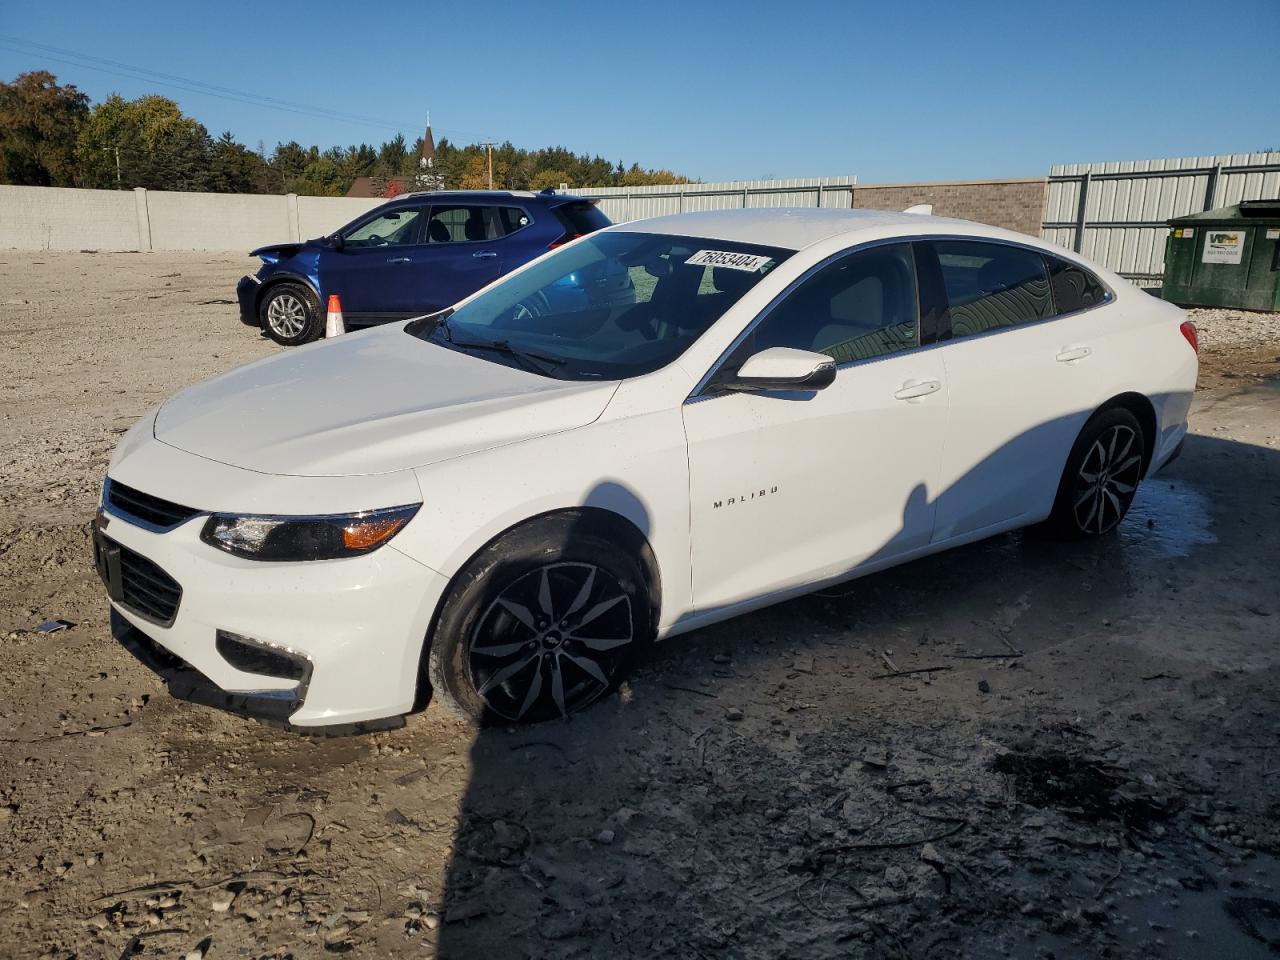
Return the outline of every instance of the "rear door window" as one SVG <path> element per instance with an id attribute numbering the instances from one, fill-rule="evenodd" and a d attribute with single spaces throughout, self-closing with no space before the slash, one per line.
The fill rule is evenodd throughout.
<path id="1" fill-rule="evenodd" d="M 1047 318 L 1054 314 L 1049 281 L 1042 256 L 1034 250 L 1001 244 L 962 240 L 937 240 L 934 244 L 950 308 L 952 337 L 964 337 Z"/>
<path id="2" fill-rule="evenodd" d="M 500 239 L 506 232 L 500 219 L 498 208 L 491 205 L 471 204 L 467 205 L 433 205 L 427 227 L 427 243 L 472 242 Z"/>
<path id="3" fill-rule="evenodd" d="M 1105 302 L 1109 299 L 1109 293 L 1099 280 L 1083 267 L 1056 257 L 1045 255 L 1044 259 L 1048 265 L 1055 314 L 1066 314 L 1084 310 Z"/>

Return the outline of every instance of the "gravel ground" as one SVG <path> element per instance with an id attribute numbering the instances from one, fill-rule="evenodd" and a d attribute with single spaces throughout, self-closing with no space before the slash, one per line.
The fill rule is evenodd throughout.
<path id="1" fill-rule="evenodd" d="M 1196 323 L 1206 347 L 1228 348 L 1233 347 L 1256 347 L 1270 345 L 1280 345 L 1280 313 L 1273 313 L 1216 308 L 1195 308 L 1188 310 L 1189 317 Z"/>
<path id="2" fill-rule="evenodd" d="M 230 957 L 742 957 L 1272 957 L 1280 940 L 1280 759 L 1280 398 L 1276 316 L 1200 310 L 1206 376 L 1184 457 L 1145 487 L 1117 538 L 1069 546 L 1011 534 L 759 612 L 660 646 L 618 694 L 573 723 L 469 734 L 432 707 L 399 730 L 355 739 L 311 739 L 169 699 L 160 683 L 109 639 L 106 604 L 89 562 L 86 527 L 114 439 L 144 410 L 178 387 L 277 349 L 237 320 L 231 291 L 247 260 L 196 255 L 0 254 L 0 471 L 0 957 Z M 76 623 L 61 633 L 29 632 L 50 617 Z"/>

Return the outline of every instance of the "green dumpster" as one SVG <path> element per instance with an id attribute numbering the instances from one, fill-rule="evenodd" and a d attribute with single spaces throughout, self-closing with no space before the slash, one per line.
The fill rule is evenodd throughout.
<path id="1" fill-rule="evenodd" d="M 1171 230 L 1166 242 L 1163 298 L 1181 305 L 1214 306 L 1268 311 L 1280 310 L 1280 200 L 1256 200 L 1169 220 Z"/>

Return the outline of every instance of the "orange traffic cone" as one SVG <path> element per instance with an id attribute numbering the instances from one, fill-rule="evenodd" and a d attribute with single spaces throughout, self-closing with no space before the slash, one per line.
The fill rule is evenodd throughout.
<path id="1" fill-rule="evenodd" d="M 338 294 L 331 294 L 328 299 L 327 313 L 325 331 L 325 338 L 331 338 L 346 333 L 345 323 Z"/>

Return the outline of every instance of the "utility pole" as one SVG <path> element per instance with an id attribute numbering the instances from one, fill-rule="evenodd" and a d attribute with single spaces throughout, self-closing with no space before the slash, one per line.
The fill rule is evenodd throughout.
<path id="1" fill-rule="evenodd" d="M 481 144 L 486 148 L 488 163 L 488 189 L 493 191 L 493 169 L 492 154 L 495 141 L 486 141 Z"/>
<path id="2" fill-rule="evenodd" d="M 114 151 L 117 186 L 117 191 L 122 189 L 121 165 L 120 158 L 120 150 L 118 145 L 115 146 L 102 148 L 109 152 Z"/>

